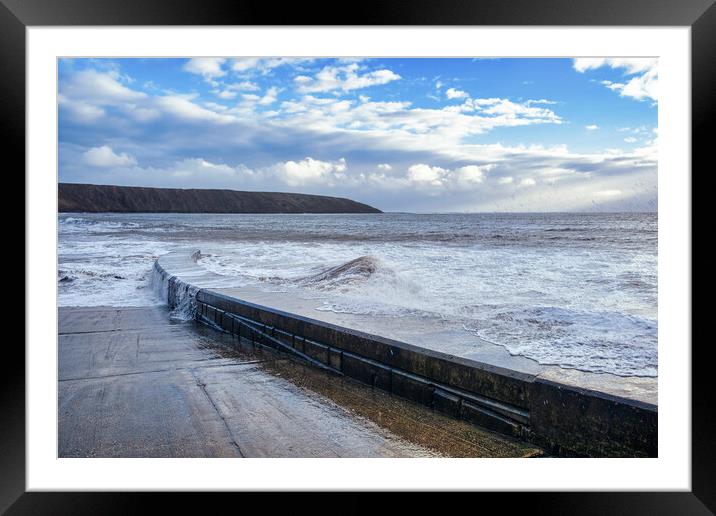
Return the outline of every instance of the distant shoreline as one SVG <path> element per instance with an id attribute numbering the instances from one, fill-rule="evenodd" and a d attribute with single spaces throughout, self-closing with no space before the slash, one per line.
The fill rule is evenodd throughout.
<path id="1" fill-rule="evenodd" d="M 177 189 L 65 183 L 58 183 L 58 212 L 63 213 L 205 213 L 216 214 L 251 213 L 255 214 L 288 213 L 292 214 L 309 213 L 321 214 L 342 213 L 383 213 L 379 209 L 349 199 L 310 194 L 267 192 L 257 192 L 211 189 Z"/>

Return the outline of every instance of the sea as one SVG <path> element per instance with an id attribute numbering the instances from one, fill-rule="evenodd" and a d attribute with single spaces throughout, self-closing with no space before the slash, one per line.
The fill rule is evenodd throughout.
<path id="1" fill-rule="evenodd" d="M 379 319 L 388 334 L 391 321 L 410 318 L 452 327 L 462 343 L 480 339 L 503 347 L 512 355 L 525 357 L 541 364 L 620 376 L 657 377 L 657 214 L 651 213 L 383 214 L 68 214 L 58 215 L 58 298 L 60 306 L 144 306 L 164 303 L 151 286 L 154 260 L 167 252 L 202 250 L 198 265 L 225 278 L 226 287 L 249 287 L 305 300 L 318 320 L 322 314 L 350 314 L 371 328 Z M 431 345 L 437 350 L 451 343 L 438 340 Z"/>

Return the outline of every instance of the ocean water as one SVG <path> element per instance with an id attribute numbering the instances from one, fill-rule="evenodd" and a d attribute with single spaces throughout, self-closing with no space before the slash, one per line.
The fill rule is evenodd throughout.
<path id="1" fill-rule="evenodd" d="M 479 338 L 503 346 L 510 354 L 523 356 L 543 364 L 630 376 L 657 376 L 657 218 L 656 214 L 491 214 L 247 215 L 145 214 L 60 214 L 58 286 L 60 306 L 106 305 L 135 306 L 161 303 L 150 286 L 152 264 L 159 255 L 172 251 L 202 250 L 199 265 L 226 278 L 226 286 L 242 286 L 296 296 L 309 302 L 320 319 L 320 312 L 348 313 L 368 320 L 413 317 L 438 321 L 459 330 L 462 339 Z"/>

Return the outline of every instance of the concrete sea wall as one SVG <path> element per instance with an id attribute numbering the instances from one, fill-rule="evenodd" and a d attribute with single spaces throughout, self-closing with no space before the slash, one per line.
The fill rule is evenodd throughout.
<path id="1" fill-rule="evenodd" d="M 658 410 L 655 405 L 547 380 L 531 375 L 423 348 L 251 303 L 223 293 L 220 288 L 199 288 L 191 283 L 193 268 L 198 269 L 195 255 L 161 257 L 155 264 L 155 276 L 171 309 L 190 307 L 195 320 L 256 344 L 272 347 L 340 375 L 345 375 L 393 394 L 431 407 L 436 410 L 492 430 L 537 444 L 555 455 L 595 457 L 657 457 Z"/>

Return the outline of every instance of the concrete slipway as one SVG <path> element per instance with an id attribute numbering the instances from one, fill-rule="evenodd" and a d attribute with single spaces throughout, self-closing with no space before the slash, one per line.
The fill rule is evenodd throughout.
<path id="1" fill-rule="evenodd" d="M 241 344 L 237 338 L 190 321 L 182 323 L 171 322 L 167 308 L 63 308 L 59 309 L 59 376 L 58 399 L 59 425 L 58 453 L 59 457 L 414 457 L 437 456 L 481 457 L 518 457 L 540 455 L 539 448 L 482 429 L 364 385 L 296 361 L 264 347 Z"/>

